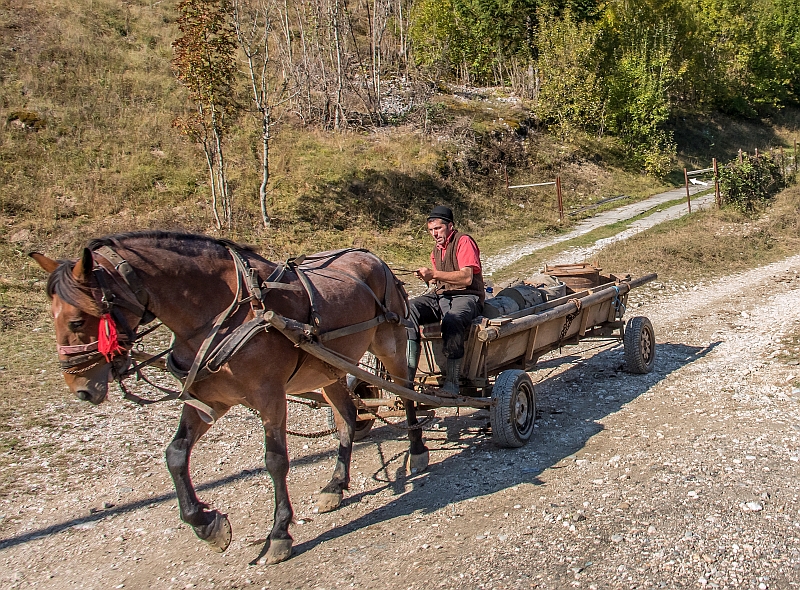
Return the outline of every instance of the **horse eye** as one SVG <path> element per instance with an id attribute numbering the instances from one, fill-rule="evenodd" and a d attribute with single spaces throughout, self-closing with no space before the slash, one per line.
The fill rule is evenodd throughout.
<path id="1" fill-rule="evenodd" d="M 81 319 L 79 320 L 74 320 L 69 322 L 69 329 L 74 332 L 76 332 L 81 329 L 84 325 L 85 324 L 85 320 Z"/>

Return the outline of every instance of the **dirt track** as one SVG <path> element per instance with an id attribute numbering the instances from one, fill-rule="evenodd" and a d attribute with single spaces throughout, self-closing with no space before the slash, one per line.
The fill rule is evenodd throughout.
<path id="1" fill-rule="evenodd" d="M 290 488 L 296 512 L 294 557 L 276 567 L 249 565 L 258 555 L 272 512 L 271 484 L 261 468 L 261 432 L 255 417 L 235 409 L 202 440 L 194 454 L 192 468 L 201 498 L 230 515 L 235 539 L 225 555 L 212 554 L 178 518 L 176 504 L 162 455 L 177 423 L 177 405 L 138 409 L 116 397 L 97 409 L 64 397 L 40 415 L 30 416 L 21 407 L 18 428 L 27 428 L 24 446 L 2 493 L 0 508 L 0 586 L 7 588 L 332 588 L 336 587 L 443 588 L 565 588 L 717 587 L 786 588 L 800 584 L 800 516 L 796 480 L 800 450 L 800 368 L 797 364 L 800 329 L 800 260 L 799 256 L 760 269 L 703 285 L 667 285 L 634 291 L 627 315 L 648 315 L 655 325 L 659 346 L 656 372 L 642 376 L 622 372 L 622 347 L 587 345 L 547 357 L 533 376 L 539 398 L 538 429 L 529 445 L 519 450 L 497 449 L 485 433 L 486 417 L 478 412 L 444 412 L 438 428 L 427 432 L 432 467 L 414 478 L 403 470 L 406 443 L 387 427 L 376 428 L 369 439 L 355 445 L 352 487 L 341 510 L 321 515 L 313 513 L 314 493 L 327 481 L 333 466 L 334 440 L 291 438 Z M 323 414 L 292 406 L 290 428 L 323 429 Z"/>

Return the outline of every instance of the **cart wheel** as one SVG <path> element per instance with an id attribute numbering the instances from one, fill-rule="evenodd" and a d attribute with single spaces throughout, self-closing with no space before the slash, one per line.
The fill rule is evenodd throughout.
<path id="1" fill-rule="evenodd" d="M 523 446 L 530 438 L 533 432 L 534 423 L 536 412 L 536 398 L 533 384 L 528 374 L 521 370 L 507 370 L 500 373 L 495 382 L 492 393 L 492 399 L 493 403 L 490 409 L 490 418 L 493 441 L 500 447 L 514 448 Z"/>
<path id="2" fill-rule="evenodd" d="M 645 374 L 650 372 L 654 365 L 656 354 L 656 344 L 654 332 L 652 325 L 648 318 L 641 316 L 635 316 L 628 321 L 624 334 L 624 351 L 627 369 L 630 373 Z"/>
<path id="3" fill-rule="evenodd" d="M 374 390 L 365 382 L 358 380 L 354 375 L 347 375 L 347 386 L 357 395 L 362 399 L 380 397 L 375 395 Z M 367 437 L 376 420 L 372 419 L 363 420 L 357 419 L 355 425 L 353 441 L 359 441 Z M 329 428 L 335 428 L 336 426 L 332 408 L 325 406 L 326 420 Z M 338 432 L 334 432 L 332 436 L 336 439 L 340 438 Z"/>

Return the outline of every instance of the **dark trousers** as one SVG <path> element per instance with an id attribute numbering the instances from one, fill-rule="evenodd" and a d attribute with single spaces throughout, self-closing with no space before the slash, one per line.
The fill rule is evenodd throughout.
<path id="1" fill-rule="evenodd" d="M 427 323 L 441 322 L 441 328 L 443 340 L 443 351 L 446 358 L 451 359 L 461 359 L 464 354 L 464 343 L 472 320 L 481 313 L 481 306 L 479 296 L 470 294 L 438 296 L 432 293 L 413 298 L 409 302 L 410 313 L 409 318 L 414 327 L 408 328 L 408 336 L 410 340 L 420 340 L 419 326 Z"/>

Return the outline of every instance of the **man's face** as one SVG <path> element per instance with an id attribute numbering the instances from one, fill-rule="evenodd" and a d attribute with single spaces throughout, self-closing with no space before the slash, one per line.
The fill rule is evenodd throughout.
<path id="1" fill-rule="evenodd" d="M 429 232 L 436 242 L 437 246 L 443 246 L 445 243 L 447 238 L 453 230 L 454 224 L 440 219 L 433 219 L 428 221 L 427 227 Z"/>

